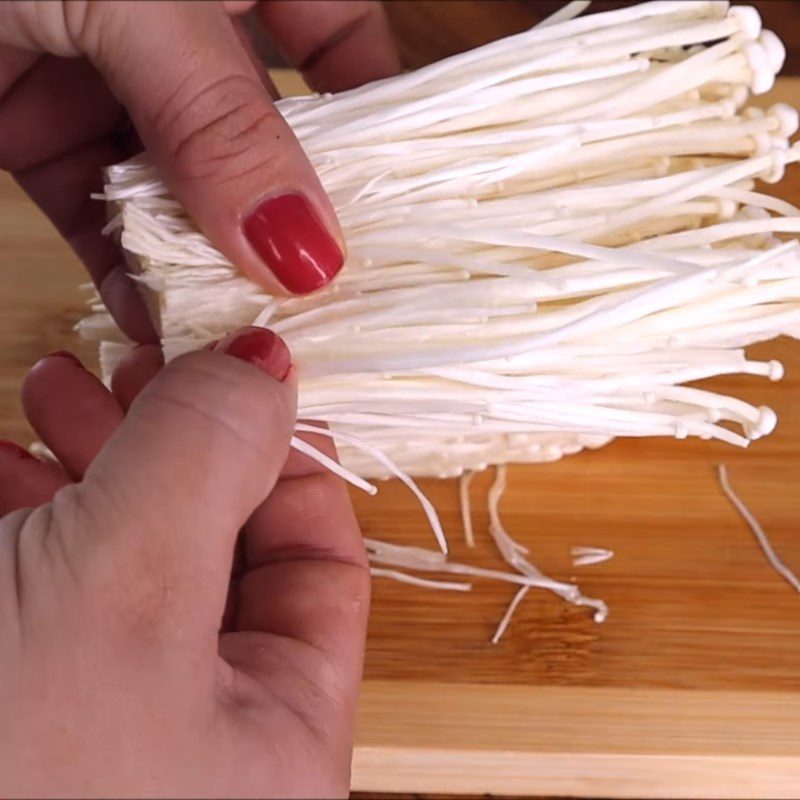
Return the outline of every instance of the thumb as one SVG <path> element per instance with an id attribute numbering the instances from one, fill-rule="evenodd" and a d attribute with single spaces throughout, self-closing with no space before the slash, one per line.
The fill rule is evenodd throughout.
<path id="1" fill-rule="evenodd" d="M 151 153 L 174 194 L 210 240 L 251 278 L 276 293 L 306 294 L 328 284 L 343 266 L 342 237 L 333 208 L 291 129 L 276 110 L 221 3 L 214 2 L 128 2 L 87 4 L 79 45 L 105 77 L 114 93 L 125 105 L 142 140 Z"/>
<path id="2" fill-rule="evenodd" d="M 140 608 L 156 594 L 156 613 L 185 620 L 194 619 L 215 634 L 224 608 L 235 541 L 240 528 L 272 489 L 285 462 L 295 421 L 296 391 L 287 347 L 277 335 L 260 328 L 245 328 L 225 338 L 211 350 L 176 358 L 155 377 L 135 400 L 123 422 L 94 461 L 77 489 L 84 520 L 88 520 L 90 549 L 111 555 L 112 566 L 102 561 L 105 574 L 127 575 L 123 593 Z"/>

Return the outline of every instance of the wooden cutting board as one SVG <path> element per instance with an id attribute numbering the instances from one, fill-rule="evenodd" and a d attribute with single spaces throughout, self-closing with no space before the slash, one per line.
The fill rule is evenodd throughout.
<path id="1" fill-rule="evenodd" d="M 776 433 L 745 451 L 702 441 L 619 441 L 602 450 L 539 466 L 512 468 L 501 510 L 510 533 L 530 547 L 533 561 L 554 578 L 578 578 L 586 593 L 604 598 L 612 609 L 608 621 L 598 626 L 587 613 L 543 592 L 531 592 L 519 609 L 505 638 L 494 647 L 488 641 L 514 589 L 478 581 L 470 594 L 450 594 L 376 580 L 354 762 L 354 788 L 363 791 L 441 792 L 668 798 L 800 798 L 800 597 L 768 567 L 750 532 L 722 494 L 715 479 L 715 464 L 727 462 L 734 485 L 761 521 L 782 558 L 800 571 L 800 344 L 783 340 L 752 348 L 753 357 L 782 359 L 788 377 L 776 385 L 757 378 L 716 379 L 709 386 L 776 409 L 781 419 Z M 18 401 L 18 386 L 28 366 L 48 351 L 69 347 L 91 360 L 91 350 L 79 343 L 70 328 L 83 313 L 82 270 L 70 252 L 7 176 L 0 176 L 0 336 L 0 436 L 30 441 Z M 431 547 L 431 536 L 418 505 L 403 487 L 387 482 L 376 498 L 354 497 L 366 535 Z M 488 566 L 501 566 L 487 541 L 486 474 L 475 479 L 472 494 L 479 547 L 473 552 L 462 546 L 456 483 L 427 481 L 421 484 L 439 510 L 457 559 Z M 595 567 L 572 569 L 569 550 L 573 544 L 614 549 L 616 558 Z M 794 167 L 777 193 L 800 204 L 800 170 Z M 800 81 L 780 85 L 779 94 L 800 106 Z M 278 75 L 281 86 L 293 88 L 292 80 Z"/>

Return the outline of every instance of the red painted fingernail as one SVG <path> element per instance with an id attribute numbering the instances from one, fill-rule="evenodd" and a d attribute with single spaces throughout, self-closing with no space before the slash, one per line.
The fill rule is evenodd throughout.
<path id="1" fill-rule="evenodd" d="M 214 349 L 218 351 L 253 364 L 272 377 L 279 381 L 284 381 L 291 368 L 291 356 L 288 348 L 284 341 L 275 333 L 267 329 L 255 327 L 248 327 L 233 333 L 221 340 Z"/>
<path id="2" fill-rule="evenodd" d="M 327 285 L 342 268 L 344 259 L 342 251 L 334 238 L 324 226 L 307 199 L 299 194 L 285 194 L 267 198 L 258 205 L 245 220 L 243 226 L 246 237 L 253 248 L 284 287 L 293 294 L 307 294 Z"/>
<path id="3" fill-rule="evenodd" d="M 37 460 L 36 457 L 27 450 L 11 440 L 0 440 L 0 450 L 14 456 L 19 460 Z"/>
<path id="4" fill-rule="evenodd" d="M 67 359 L 71 361 L 78 366 L 82 368 L 84 366 L 80 360 L 71 352 L 62 350 L 53 352 L 47 355 L 46 358 L 51 358 L 55 357 Z"/>

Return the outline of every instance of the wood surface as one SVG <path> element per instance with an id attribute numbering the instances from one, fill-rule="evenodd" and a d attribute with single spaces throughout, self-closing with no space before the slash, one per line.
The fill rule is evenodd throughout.
<path id="1" fill-rule="evenodd" d="M 531 548 L 533 561 L 559 580 L 577 577 L 587 593 L 607 599 L 612 613 L 604 625 L 545 592 L 532 592 L 521 606 L 504 641 L 493 647 L 488 641 L 514 590 L 479 581 L 470 595 L 452 595 L 376 580 L 354 763 L 354 789 L 366 791 L 443 792 L 666 798 L 799 798 L 800 790 L 800 598 L 766 564 L 749 531 L 717 487 L 714 466 L 728 463 L 733 483 L 761 521 L 784 561 L 800 570 L 800 345 L 783 340 L 752 348 L 754 357 L 782 359 L 788 371 L 783 383 L 737 377 L 708 382 L 709 386 L 774 408 L 781 418 L 777 432 L 743 452 L 717 443 L 665 440 L 624 441 L 553 464 L 513 468 L 501 510 L 510 533 Z M 82 271 L 72 254 L 7 176 L 0 176 L 0 336 L 0 436 L 30 441 L 18 402 L 18 386 L 28 366 L 50 350 L 70 348 L 91 359 L 70 329 L 82 313 Z M 386 483 L 376 499 L 354 496 L 365 534 L 410 544 L 433 544 L 421 512 L 404 487 Z M 455 482 L 424 481 L 422 485 L 440 512 L 456 558 L 490 566 L 501 565 L 487 543 L 485 497 L 490 474 L 477 477 L 472 492 L 479 548 L 469 553 L 461 543 Z M 572 544 L 611 547 L 617 557 L 601 565 L 573 571 L 568 553 Z M 782 196 L 800 203 L 800 177 L 795 167 L 776 191 Z M 783 82 L 779 93 L 800 104 L 800 82 Z"/>

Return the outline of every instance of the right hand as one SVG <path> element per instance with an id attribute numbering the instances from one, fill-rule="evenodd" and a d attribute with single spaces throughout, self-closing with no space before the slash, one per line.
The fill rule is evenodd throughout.
<path id="1" fill-rule="evenodd" d="M 146 145 L 173 193 L 207 237 L 249 277 L 273 293 L 309 293 L 332 281 L 343 264 L 344 243 L 333 208 L 297 141 L 270 99 L 266 73 L 249 54 L 245 39 L 227 13 L 251 9 L 256 2 L 207 2 L 118 0 L 114 2 L 16 0 L 0 3 L 0 168 L 8 170 L 49 217 L 89 269 L 105 303 L 124 331 L 136 341 L 153 341 L 155 336 L 142 302 L 126 272 L 116 244 L 99 233 L 105 221 L 103 204 L 89 199 L 90 193 L 102 190 L 101 167 L 123 160 Z M 293 65 L 303 69 L 311 84 L 333 92 L 391 74 L 399 70 L 381 5 L 367 0 L 264 0 L 257 9 L 264 24 Z"/>

